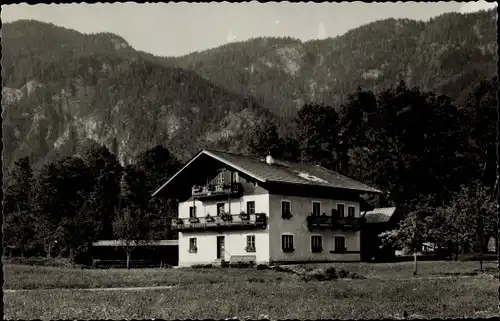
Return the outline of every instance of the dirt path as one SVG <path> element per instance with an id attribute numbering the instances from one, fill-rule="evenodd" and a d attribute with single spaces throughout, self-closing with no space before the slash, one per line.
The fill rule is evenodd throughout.
<path id="1" fill-rule="evenodd" d="M 40 289 L 5 289 L 3 293 L 19 293 L 23 292 L 44 291 L 90 291 L 88 292 L 97 291 L 143 291 L 150 290 L 171 289 L 176 286 L 148 286 L 146 287 L 124 287 L 102 288 L 62 288 Z"/>

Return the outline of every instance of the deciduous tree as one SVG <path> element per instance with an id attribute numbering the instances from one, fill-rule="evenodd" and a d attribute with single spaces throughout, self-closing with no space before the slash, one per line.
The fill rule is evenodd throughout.
<path id="1" fill-rule="evenodd" d="M 113 225 L 114 236 L 118 241 L 123 242 L 124 248 L 127 255 L 127 260 L 126 265 L 128 270 L 130 267 L 130 261 L 132 252 L 136 246 L 142 244 L 144 245 L 148 243 L 149 239 L 149 226 L 146 211 L 137 207 L 126 207 L 117 211 Z"/>

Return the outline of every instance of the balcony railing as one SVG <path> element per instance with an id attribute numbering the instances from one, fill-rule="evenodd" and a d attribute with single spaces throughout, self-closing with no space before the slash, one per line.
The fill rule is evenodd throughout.
<path id="1" fill-rule="evenodd" d="M 339 217 L 323 215 L 311 215 L 307 217 L 307 224 L 309 229 L 313 229 L 317 228 L 324 229 L 328 228 L 329 229 L 356 230 L 360 230 L 361 226 L 365 221 L 365 219 L 360 217 Z"/>
<path id="2" fill-rule="evenodd" d="M 211 216 L 192 218 L 172 219 L 171 226 L 172 230 L 177 231 L 213 230 L 243 229 L 266 228 L 267 226 L 267 217 L 265 213 L 258 213 L 256 214 L 240 214 L 234 215 L 224 214 L 220 216 Z"/>
<path id="3" fill-rule="evenodd" d="M 230 184 L 225 184 L 213 185 L 211 184 L 202 186 L 200 185 L 196 185 L 192 187 L 192 196 L 199 199 L 202 198 L 210 198 L 222 196 L 240 196 L 242 192 L 242 187 L 241 183 L 232 183 Z"/>

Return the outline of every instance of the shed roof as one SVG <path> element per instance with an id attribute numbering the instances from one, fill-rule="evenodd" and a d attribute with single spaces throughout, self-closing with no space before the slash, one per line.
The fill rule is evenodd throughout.
<path id="1" fill-rule="evenodd" d="M 367 211 L 364 217 L 365 217 L 367 223 L 387 223 L 396 211 L 396 207 L 387 207 L 383 208 L 376 208 L 370 211 Z"/>

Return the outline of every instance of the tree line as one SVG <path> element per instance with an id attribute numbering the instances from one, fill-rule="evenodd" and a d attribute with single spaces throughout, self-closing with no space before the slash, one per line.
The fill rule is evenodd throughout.
<path id="1" fill-rule="evenodd" d="M 123 167 L 114 155 L 104 146 L 93 146 L 86 149 L 81 155 L 68 157 L 49 163 L 35 173 L 32 169 L 28 157 L 22 157 L 16 160 L 4 193 L 4 245 L 7 250 L 14 249 L 20 256 L 59 256 L 68 257 L 74 262 L 87 262 L 91 257 L 92 243 L 98 240 L 120 239 L 128 242 L 170 238 L 174 236 L 169 230 L 168 220 L 176 215 L 177 207 L 175 200 L 164 198 L 151 198 L 152 191 L 167 177 L 172 176 L 179 168 L 181 162 L 164 147 L 159 145 L 139 154 L 136 163 Z"/>
<path id="2" fill-rule="evenodd" d="M 484 253 L 490 236 L 496 239 L 497 219 L 495 212 L 495 202 L 499 184 L 496 178 L 496 145 L 497 129 L 496 94 L 498 83 L 496 78 L 480 81 L 460 104 L 446 96 L 407 87 L 404 82 L 378 93 L 360 89 L 350 95 L 347 103 L 339 108 L 315 103 L 306 104 L 289 124 L 286 134 L 280 134 L 279 124 L 269 121 L 261 123 L 252 135 L 248 137 L 247 154 L 263 156 L 269 152 L 274 156 L 285 160 L 311 163 L 321 165 L 380 189 L 386 193 L 370 201 L 373 206 L 396 206 L 407 214 L 396 229 L 380 236 L 385 245 L 407 247 L 414 252 L 420 251 L 424 242 L 431 242 L 450 256 L 465 252 Z"/>
<path id="3" fill-rule="evenodd" d="M 375 206 L 396 206 L 408 214 L 398 229 L 383 237 L 386 243 L 402 242 L 415 250 L 417 243 L 430 240 L 455 254 L 472 249 L 483 250 L 486 237 L 495 235 L 496 216 L 492 215 L 494 194 L 497 190 L 496 173 L 496 102 L 497 78 L 479 82 L 462 103 L 458 104 L 448 97 L 407 87 L 404 82 L 378 93 L 360 89 L 350 95 L 346 104 L 336 108 L 323 104 L 309 103 L 303 106 L 291 122 L 283 125 L 271 120 L 261 121 L 238 142 L 248 155 L 264 156 L 270 152 L 275 158 L 321 165 L 386 192 L 379 197 L 369 201 Z M 64 255 L 76 260 L 91 250 L 90 244 L 96 240 L 117 239 L 132 241 L 170 238 L 168 220 L 177 214 L 176 200 L 161 197 L 151 198 L 151 192 L 180 168 L 180 161 L 163 146 L 157 146 L 139 154 L 136 163 L 122 167 L 114 154 L 104 146 L 87 148 L 80 156 L 67 157 L 48 164 L 34 174 L 27 157 L 17 159 L 5 189 L 4 202 L 4 246 L 17 248 L 22 255 Z M 419 229 L 417 237 L 413 234 L 417 225 Z"/>

